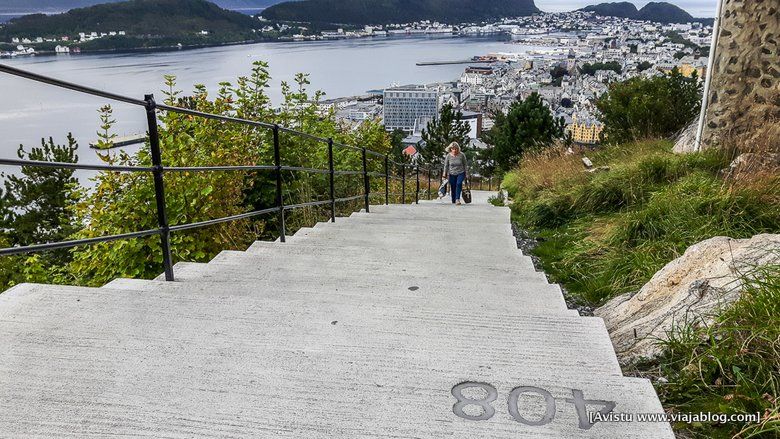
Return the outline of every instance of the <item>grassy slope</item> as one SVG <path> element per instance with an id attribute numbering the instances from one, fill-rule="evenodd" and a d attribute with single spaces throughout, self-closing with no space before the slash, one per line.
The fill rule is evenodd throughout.
<path id="1" fill-rule="evenodd" d="M 536 251 L 552 280 L 563 283 L 578 302 L 596 306 L 619 294 L 638 290 L 655 272 L 696 242 L 721 234 L 741 239 L 763 232 L 780 233 L 780 175 L 757 176 L 753 181 L 730 185 L 719 176 L 719 170 L 726 168 L 731 158 L 727 152 L 673 155 L 668 141 L 648 141 L 628 145 L 612 146 L 585 154 L 598 166 L 609 166 L 610 170 L 592 174 L 585 172 L 580 155 L 556 150 L 526 156 L 519 169 L 505 176 L 503 185 L 513 199 L 513 220 L 544 239 Z M 692 328 L 686 333 L 673 337 L 666 350 L 666 356 L 653 364 L 639 365 L 635 373 L 665 376 L 670 382 L 657 388 L 667 410 L 749 413 L 759 411 L 767 415 L 763 424 L 748 426 L 737 423 L 718 425 L 676 425 L 681 437 L 706 438 L 746 437 L 780 437 L 780 293 L 780 269 L 770 266 L 763 281 L 757 282 L 736 306 L 724 314 L 713 328 Z M 744 427 L 750 429 L 737 436 Z"/>
<path id="2" fill-rule="evenodd" d="M 609 171 L 585 173 L 579 154 L 569 155 L 555 151 L 526 157 L 520 169 L 507 175 L 503 184 L 515 201 L 513 205 L 514 218 L 522 227 L 538 233 L 545 241 L 536 249 L 549 273 L 569 287 L 572 294 L 583 303 L 596 306 L 619 294 L 637 290 L 661 267 L 684 252 L 689 245 L 714 236 L 725 235 L 737 238 L 750 237 L 760 232 L 780 232 L 780 181 L 777 177 L 738 186 L 727 186 L 717 173 L 727 167 L 731 157 L 725 153 L 677 155 L 671 153 L 671 144 L 661 141 L 648 141 L 628 145 L 614 146 L 586 154 L 598 166 L 609 166 Z"/>

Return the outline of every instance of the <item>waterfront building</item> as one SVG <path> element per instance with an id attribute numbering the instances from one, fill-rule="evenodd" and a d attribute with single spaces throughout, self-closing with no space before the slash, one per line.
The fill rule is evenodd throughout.
<path id="1" fill-rule="evenodd" d="M 384 125 L 387 130 L 401 129 L 408 132 L 414 131 L 415 126 L 424 126 L 429 122 L 437 118 L 439 109 L 439 90 L 414 84 L 405 86 L 389 88 L 384 91 L 383 96 Z"/>

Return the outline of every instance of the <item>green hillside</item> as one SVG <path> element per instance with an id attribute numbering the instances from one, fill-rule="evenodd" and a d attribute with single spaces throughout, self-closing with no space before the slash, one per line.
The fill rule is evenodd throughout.
<path id="1" fill-rule="evenodd" d="M 214 4 L 203 0 L 133 0 L 116 3 L 102 4 L 84 8 L 74 9 L 62 14 L 52 15 L 35 14 L 14 19 L 0 31 L 0 36 L 30 37 L 45 36 L 72 35 L 82 32 L 107 32 L 123 30 L 129 35 L 138 36 L 166 36 L 189 35 L 205 30 L 211 33 L 223 35 L 230 34 L 235 35 L 250 34 L 252 29 L 260 27 L 257 21 L 251 17 L 240 13 L 225 10 Z"/>
<path id="2" fill-rule="evenodd" d="M 636 16 L 638 12 L 638 10 L 634 4 L 629 2 L 616 2 L 614 3 L 604 3 L 588 6 L 582 9 L 584 11 L 591 11 L 600 16 L 610 16 L 626 18 L 632 18 Z"/>
<path id="3" fill-rule="evenodd" d="M 281 3 L 270 7 L 261 13 L 263 17 L 272 20 L 352 24 L 369 24 L 402 23 L 423 20 L 434 20 L 452 23 L 459 22 L 475 22 L 494 18 L 529 15 L 540 12 L 532 0 L 305 0 Z"/>

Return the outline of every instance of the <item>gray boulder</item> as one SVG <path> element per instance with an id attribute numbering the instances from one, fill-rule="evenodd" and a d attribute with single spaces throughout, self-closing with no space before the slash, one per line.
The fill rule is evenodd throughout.
<path id="1" fill-rule="evenodd" d="M 705 324 L 711 322 L 721 310 L 739 298 L 742 289 L 744 276 L 748 275 L 758 266 L 780 263 L 780 234 L 761 234 L 748 239 L 734 239 L 727 237 L 715 237 L 690 246 L 682 256 L 669 263 L 659 271 L 637 293 L 618 296 L 596 310 L 594 314 L 604 320 L 621 363 L 630 364 L 642 358 L 654 358 L 661 352 L 660 340 L 667 340 L 668 333 L 688 324 Z"/>

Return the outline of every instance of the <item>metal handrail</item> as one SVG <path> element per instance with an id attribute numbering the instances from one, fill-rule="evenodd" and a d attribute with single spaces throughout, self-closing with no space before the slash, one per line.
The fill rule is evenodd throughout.
<path id="1" fill-rule="evenodd" d="M 64 169 L 87 170 L 97 170 L 123 172 L 151 172 L 155 169 L 152 167 L 128 166 L 102 165 L 96 164 L 95 165 L 60 162 L 54 162 L 17 159 L 0 158 L 0 165 L 26 166 L 33 167 L 40 167 Z"/>
<path id="2" fill-rule="evenodd" d="M 83 245 L 160 235 L 165 276 L 168 281 L 174 280 L 170 243 L 170 233 L 210 226 L 272 213 L 278 213 L 280 241 L 285 242 L 285 211 L 300 208 L 330 205 L 331 221 L 335 221 L 336 203 L 346 202 L 364 199 L 365 211 L 369 213 L 369 197 L 382 194 L 371 192 L 370 177 L 385 177 L 385 204 L 389 204 L 389 181 L 397 179 L 402 180 L 402 204 L 406 201 L 407 168 L 415 169 L 416 185 L 415 202 L 419 202 L 420 182 L 420 166 L 390 160 L 389 155 L 370 150 L 366 148 L 334 142 L 332 138 L 324 138 L 308 133 L 270 123 L 216 114 L 156 103 L 152 95 L 147 95 L 141 100 L 80 85 L 0 64 L 0 72 L 32 80 L 41 83 L 95 96 L 144 107 L 147 115 L 148 135 L 152 166 L 134 166 L 98 165 L 0 158 L 0 165 L 26 166 L 116 172 L 149 172 L 154 176 L 155 198 L 159 228 L 113 235 L 0 249 L 0 256 L 21 254 L 73 247 Z M 179 113 L 218 121 L 243 124 L 257 128 L 270 129 L 273 135 L 274 165 L 197 166 L 163 166 L 162 162 L 157 119 L 157 110 Z M 191 223 L 170 226 L 167 219 L 163 177 L 166 172 L 210 172 L 215 171 L 273 171 L 276 179 L 276 206 L 260 210 Z M 285 205 L 282 194 L 282 171 L 292 171 L 328 174 L 330 191 L 328 200 Z M 282 165 L 280 155 L 280 136 L 282 132 L 328 144 L 328 169 L 324 169 Z M 363 194 L 347 197 L 335 197 L 335 175 L 363 175 L 364 185 Z M 351 149 L 361 152 L 362 170 L 334 170 L 333 146 Z M 368 156 L 384 158 L 384 173 L 368 171 Z M 390 174 L 390 163 L 401 168 L 401 177 Z M 425 168 L 427 172 L 430 186 L 431 168 Z"/>

